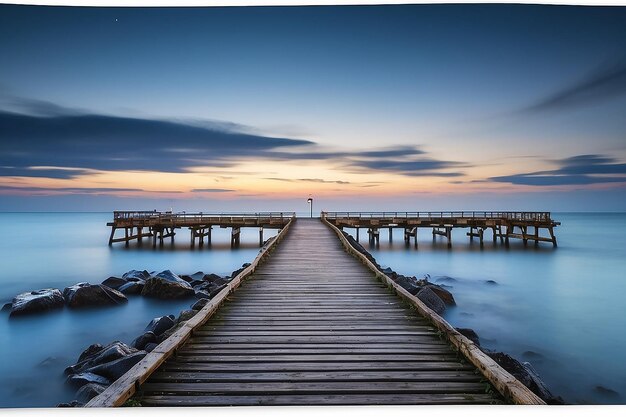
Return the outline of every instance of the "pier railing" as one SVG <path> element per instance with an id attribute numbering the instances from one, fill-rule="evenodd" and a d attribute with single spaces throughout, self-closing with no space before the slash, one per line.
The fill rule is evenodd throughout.
<path id="1" fill-rule="evenodd" d="M 183 221 L 195 221 L 199 222 L 220 219 L 220 220 L 249 219 L 280 219 L 282 220 L 291 218 L 296 214 L 292 212 L 268 212 L 246 213 L 217 213 L 191 212 L 193 213 L 181 212 L 176 213 L 170 212 L 144 211 L 114 211 L 114 220 L 130 220 Z"/>
<path id="2" fill-rule="evenodd" d="M 477 219 L 501 219 L 512 220 L 535 221 L 551 221 L 551 212 L 531 212 L 509 211 L 449 211 L 427 212 L 416 211 L 414 212 L 322 212 L 321 215 L 328 219 L 355 219 L 402 218 L 421 219 L 452 218 Z"/>

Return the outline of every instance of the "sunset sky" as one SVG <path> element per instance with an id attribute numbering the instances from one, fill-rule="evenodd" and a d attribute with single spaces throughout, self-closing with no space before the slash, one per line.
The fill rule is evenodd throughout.
<path id="1" fill-rule="evenodd" d="M 575 211 L 626 209 L 626 8 L 474 5 L 154 9 L 61 8 L 0 6 L 0 211 L 151 209 L 198 210 L 306 210 L 306 197 L 313 195 L 317 209 L 457 210 L 488 209 Z"/>

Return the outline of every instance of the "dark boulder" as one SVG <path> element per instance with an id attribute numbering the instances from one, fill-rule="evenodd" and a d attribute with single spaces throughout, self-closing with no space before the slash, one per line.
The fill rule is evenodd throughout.
<path id="1" fill-rule="evenodd" d="M 63 307 L 64 301 L 63 296 L 59 289 L 43 289 L 35 291 L 28 292 L 17 295 L 12 302 L 10 314 L 12 316 L 21 315 L 44 311 Z"/>
<path id="2" fill-rule="evenodd" d="M 130 282 L 138 280 L 144 281 L 151 277 L 151 273 L 145 270 L 141 271 L 136 270 L 132 270 L 123 274 L 122 278 L 126 279 L 125 280 Z"/>
<path id="3" fill-rule="evenodd" d="M 82 352 L 77 362 L 81 362 L 90 357 L 95 357 L 95 355 L 103 350 L 103 346 L 101 344 L 97 343 L 91 345 Z"/>
<path id="4" fill-rule="evenodd" d="M 160 343 L 162 342 L 168 338 L 185 325 L 185 322 L 181 322 L 176 324 L 176 325 L 165 331 L 162 335 L 158 336 L 158 342 Z"/>
<path id="5" fill-rule="evenodd" d="M 77 401 L 75 400 L 74 400 L 69 403 L 60 403 L 56 406 L 59 408 L 69 408 L 82 407 L 86 404 Z"/>
<path id="6" fill-rule="evenodd" d="M 137 350 L 128 346 L 122 342 L 116 341 L 106 346 L 99 350 L 93 349 L 93 353 L 85 354 L 87 351 L 83 352 L 81 355 L 82 360 L 75 364 L 65 369 L 66 374 L 75 374 L 83 372 L 92 367 L 105 363 L 113 361 L 133 353 L 137 352 Z M 92 348 L 92 346 L 98 346 L 93 344 L 88 350 Z"/>
<path id="7" fill-rule="evenodd" d="M 195 287 L 196 293 L 196 298 L 212 298 L 216 296 L 219 292 L 227 286 L 225 283 L 221 284 L 217 282 L 206 282 L 205 284 L 199 285 Z"/>
<path id="8" fill-rule="evenodd" d="M 157 341 L 157 336 L 152 331 L 148 331 L 136 338 L 131 344 L 132 347 L 137 349 L 139 350 L 143 350 L 148 343 L 153 343 Z"/>
<path id="9" fill-rule="evenodd" d="M 154 335 L 159 336 L 172 327 L 176 324 L 175 320 L 176 320 L 175 316 L 171 315 L 159 317 L 152 319 L 150 323 L 146 326 L 145 331 L 154 333 Z"/>
<path id="10" fill-rule="evenodd" d="M 94 285 L 84 282 L 65 288 L 63 295 L 67 304 L 71 308 L 78 308 L 98 306 L 119 305 L 127 302 L 128 301 L 125 295 L 120 292 L 102 284 L 96 284 Z"/>
<path id="11" fill-rule="evenodd" d="M 190 281 L 189 282 L 190 286 L 195 289 L 195 287 L 202 285 L 206 282 L 202 280 L 192 280 Z"/>
<path id="12" fill-rule="evenodd" d="M 145 284 L 141 281 L 136 281 L 138 282 L 128 282 L 120 287 L 119 288 L 118 290 L 123 294 L 128 295 L 136 295 L 141 294 Z"/>
<path id="13" fill-rule="evenodd" d="M 100 375 L 114 381 L 122 376 L 136 364 L 146 355 L 146 351 L 139 351 L 124 356 L 118 359 L 95 366 L 86 370 L 88 372 Z"/>
<path id="14" fill-rule="evenodd" d="M 177 323 L 180 323 L 186 321 L 190 319 L 197 314 L 198 310 L 189 309 L 191 310 L 185 310 L 180 313 L 178 318 L 177 319 Z"/>
<path id="15" fill-rule="evenodd" d="M 563 400 L 559 397 L 552 394 L 531 365 L 527 362 L 522 364 L 514 358 L 507 354 L 502 352 L 486 352 L 493 360 L 548 404 L 563 404 Z"/>
<path id="16" fill-rule="evenodd" d="M 216 274 L 210 273 L 212 274 L 207 274 L 203 276 L 202 280 L 211 282 L 222 279 L 222 277 Z"/>
<path id="17" fill-rule="evenodd" d="M 76 394 L 76 399 L 79 403 L 83 403 L 85 404 L 98 395 L 102 393 L 106 388 L 102 385 L 94 383 L 89 383 L 84 385 L 80 388 Z"/>
<path id="18" fill-rule="evenodd" d="M 498 285 L 498 283 L 496 281 L 492 280 L 486 280 L 485 283 L 489 285 Z"/>
<path id="19" fill-rule="evenodd" d="M 438 285 L 434 284 L 426 284 L 425 287 L 431 289 L 447 306 L 452 306 L 457 305 L 453 296 L 449 291 Z"/>
<path id="20" fill-rule="evenodd" d="M 159 345 L 156 343 L 148 343 L 144 348 L 145 351 L 149 353 L 150 352 L 151 352 Z"/>
<path id="21" fill-rule="evenodd" d="M 111 276 L 102 282 L 102 285 L 108 286 L 109 288 L 118 289 L 122 286 L 127 283 L 127 279 Z"/>
<path id="22" fill-rule="evenodd" d="M 195 302 L 191 307 L 192 310 L 196 310 L 198 311 L 200 310 L 208 303 L 209 299 L 207 298 L 202 298 Z"/>
<path id="23" fill-rule="evenodd" d="M 141 294 L 145 296 L 166 299 L 172 299 L 190 297 L 194 295 L 194 289 L 185 281 L 175 274 L 168 270 L 167 270 L 147 279 Z"/>
<path id="24" fill-rule="evenodd" d="M 211 298 L 209 293 L 207 291 L 201 290 L 197 290 L 199 291 L 195 291 L 195 297 L 200 300 L 207 299 L 205 300 L 209 300 Z"/>
<path id="25" fill-rule="evenodd" d="M 12 306 L 12 303 L 5 303 L 1 309 L 0 311 L 7 311 L 11 310 Z"/>
<path id="26" fill-rule="evenodd" d="M 413 295 L 417 294 L 421 288 L 418 284 L 417 280 L 413 277 L 407 277 L 403 275 L 398 275 L 395 282 L 406 290 Z"/>
<path id="27" fill-rule="evenodd" d="M 480 347 L 480 341 L 479 337 L 476 332 L 472 329 L 468 328 L 456 328 L 457 331 L 470 340 L 476 345 Z"/>
<path id="28" fill-rule="evenodd" d="M 104 377 L 93 373 L 80 373 L 68 376 L 66 382 L 71 386 L 76 389 L 77 389 L 89 383 L 94 383 L 100 385 L 107 386 L 111 384 L 111 381 Z"/>
<path id="29" fill-rule="evenodd" d="M 380 270 L 380 266 L 376 261 L 374 257 L 358 242 L 349 234 L 345 232 L 342 232 L 344 236 L 348 241 L 351 246 L 360 253 L 362 254 L 369 260 Z"/>
<path id="30" fill-rule="evenodd" d="M 429 288 L 422 288 L 417 294 L 417 298 L 422 301 L 425 305 L 438 314 L 442 314 L 446 309 L 445 304 L 438 295 Z"/>
<path id="31" fill-rule="evenodd" d="M 457 279 L 451 277 L 445 276 L 441 276 L 443 277 L 438 277 L 436 280 L 436 282 L 441 282 L 448 283 L 448 284 L 457 282 Z"/>

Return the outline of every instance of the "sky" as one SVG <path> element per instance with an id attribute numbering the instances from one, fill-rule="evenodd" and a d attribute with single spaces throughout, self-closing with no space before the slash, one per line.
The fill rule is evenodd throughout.
<path id="1" fill-rule="evenodd" d="M 313 197 L 316 210 L 497 210 L 626 211 L 626 7 L 492 5 L 402 5 L 303 7 L 135 8 L 0 6 L 0 211 L 102 211 L 133 209 L 222 211 L 307 210 L 306 198 Z"/>

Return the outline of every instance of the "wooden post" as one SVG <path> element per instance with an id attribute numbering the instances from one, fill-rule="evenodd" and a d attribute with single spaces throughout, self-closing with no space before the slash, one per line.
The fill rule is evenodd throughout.
<path id="1" fill-rule="evenodd" d="M 159 241 L 160 246 L 163 246 L 164 240 L 164 228 L 161 228 L 159 232 L 160 232 Z"/>
<path id="2" fill-rule="evenodd" d="M 156 248 L 157 242 L 157 233 L 158 233 L 156 229 L 154 228 L 152 228 L 153 244 L 153 248 Z"/>
<path id="3" fill-rule="evenodd" d="M 190 229 L 190 238 L 191 236 L 190 247 L 192 247 L 192 249 L 195 245 L 195 229 L 191 228 Z"/>
<path id="4" fill-rule="evenodd" d="M 414 246 L 416 250 L 418 247 L 418 228 L 417 225 L 414 229 L 415 234 L 414 239 Z"/>
<path id="5" fill-rule="evenodd" d="M 485 229 L 481 227 L 479 230 L 479 233 L 480 245 L 483 246 L 484 242 L 483 243 L 484 231 Z"/>
<path id="6" fill-rule="evenodd" d="M 536 248 L 539 244 L 539 228 L 536 224 L 534 227 L 534 234 L 535 240 L 534 244 Z"/>
<path id="7" fill-rule="evenodd" d="M 232 227 L 231 238 L 231 246 L 238 246 L 240 243 L 240 227 L 236 227 L 234 226 Z"/>
<path id="8" fill-rule="evenodd" d="M 496 244 L 497 242 L 497 237 L 496 226 L 494 226 L 492 227 L 493 235 L 493 243 Z"/>
<path id="9" fill-rule="evenodd" d="M 513 231 L 514 227 L 515 226 L 507 225 L 506 228 L 505 242 L 505 246 L 508 247 L 509 245 L 509 234 Z"/>
<path id="10" fill-rule="evenodd" d="M 212 233 L 212 227 L 213 226 L 209 225 L 207 231 L 207 242 L 209 246 L 211 246 L 212 238 L 211 231 Z"/>
<path id="11" fill-rule="evenodd" d="M 389 242 L 391 243 L 393 240 L 393 228 L 391 227 L 389 227 Z"/>
<path id="12" fill-rule="evenodd" d="M 520 228 L 522 235 L 523 242 L 524 246 L 526 246 L 528 241 L 527 236 L 527 226 L 521 226 Z"/>
<path id="13" fill-rule="evenodd" d="M 170 239 L 172 244 L 174 244 L 174 235 L 175 237 L 174 227 L 170 228 Z"/>
<path id="14" fill-rule="evenodd" d="M 356 242 L 359 242 L 360 230 L 360 228 L 358 227 L 356 227 Z"/>
<path id="15" fill-rule="evenodd" d="M 204 245 L 204 230 L 205 229 L 201 228 L 198 230 L 199 234 L 198 236 L 199 242 L 199 247 L 203 247 Z"/>
<path id="16" fill-rule="evenodd" d="M 553 227 L 549 227 L 548 229 L 552 240 L 553 246 L 553 247 L 557 247 L 557 240 L 553 230 Z"/>
<path id="17" fill-rule="evenodd" d="M 470 236 L 470 242 L 473 242 L 474 232 L 474 228 L 472 227 L 470 227 L 469 238 Z"/>
<path id="18" fill-rule="evenodd" d="M 452 227 L 446 227 L 446 236 L 448 240 L 447 247 L 450 248 L 451 248 L 452 244 L 451 239 L 451 233 Z"/>
<path id="19" fill-rule="evenodd" d="M 108 245 L 111 246 L 112 246 L 113 241 L 115 232 L 116 231 L 116 227 L 112 225 L 111 232 Z"/>
<path id="20" fill-rule="evenodd" d="M 129 228 L 127 227 L 125 227 L 125 246 L 129 247 Z M 132 229 L 131 231 L 131 236 L 132 234 Z"/>
<path id="21" fill-rule="evenodd" d="M 263 247 L 263 228 L 262 225 L 259 229 L 259 246 Z"/>
<path id="22" fill-rule="evenodd" d="M 143 235 L 143 226 L 137 226 L 137 235 L 138 243 L 140 244 L 142 243 Z"/>

